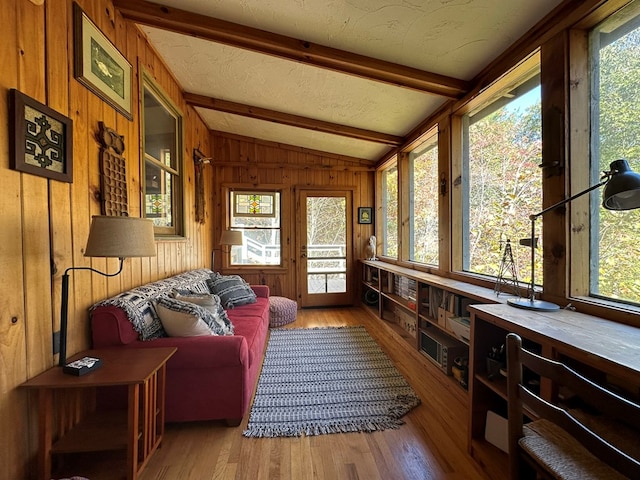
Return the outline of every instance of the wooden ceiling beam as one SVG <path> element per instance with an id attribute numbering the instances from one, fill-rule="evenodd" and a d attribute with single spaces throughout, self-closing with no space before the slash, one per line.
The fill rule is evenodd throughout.
<path id="1" fill-rule="evenodd" d="M 461 98 L 468 90 L 470 86 L 469 82 L 378 59 L 373 58 L 241 25 L 207 16 L 157 4 L 143 0 L 114 0 L 113 4 L 123 17 L 134 22 L 199 38 L 275 56 L 302 63 L 389 84 L 408 88 L 453 99 Z"/>
<path id="2" fill-rule="evenodd" d="M 332 123 L 310 118 L 243 104 L 185 92 L 183 96 L 187 104 L 194 106 L 267 121 L 341 136 L 383 144 L 396 147 L 403 143 L 403 137 Z"/>

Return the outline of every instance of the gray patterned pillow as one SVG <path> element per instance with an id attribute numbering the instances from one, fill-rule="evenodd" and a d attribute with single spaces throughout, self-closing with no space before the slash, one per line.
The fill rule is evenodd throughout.
<path id="1" fill-rule="evenodd" d="M 189 316 L 195 321 L 202 320 L 211 330 L 214 335 L 233 335 L 233 327 L 228 318 L 224 319 L 202 306 L 189 302 L 182 301 L 167 297 L 161 297 L 154 302 L 161 321 L 163 312 L 166 314 L 165 310 L 171 312 L 175 312 Z"/>
<path id="2" fill-rule="evenodd" d="M 207 281 L 207 284 L 211 293 L 218 295 L 224 308 L 230 309 L 236 306 L 257 302 L 255 293 L 247 283 L 239 275 L 230 275 L 226 276 L 218 273 L 213 273 Z"/>

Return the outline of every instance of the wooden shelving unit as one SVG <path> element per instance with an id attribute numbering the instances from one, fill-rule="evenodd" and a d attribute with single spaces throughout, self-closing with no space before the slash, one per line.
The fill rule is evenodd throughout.
<path id="1" fill-rule="evenodd" d="M 605 384 L 612 378 L 625 385 L 631 396 L 640 396 L 640 329 L 599 318 L 566 310 L 551 312 L 539 312 L 520 309 L 505 305 L 470 305 L 472 317 L 471 327 L 469 375 L 468 452 L 482 464 L 483 458 L 495 455 L 498 449 L 485 440 L 485 432 L 487 412 L 492 411 L 506 418 L 507 402 L 506 379 L 500 376 L 488 379 L 486 359 L 487 353 L 493 345 L 504 343 L 507 333 L 514 332 L 521 336 L 527 349 L 537 351 L 543 356 L 562 361 L 597 383 Z M 559 393 L 550 382 L 540 382 L 539 387 L 542 397 L 552 400 Z M 535 418 L 533 412 L 526 412 L 527 416 Z"/>
<path id="2" fill-rule="evenodd" d="M 385 321 L 389 326 L 439 368 L 443 369 L 443 364 L 433 358 L 431 349 L 434 342 L 445 345 L 448 352 L 455 353 L 456 357 L 468 358 L 470 326 L 467 322 L 467 333 L 452 329 L 460 325 L 464 331 L 465 321 L 470 323 L 470 315 L 467 310 L 467 306 L 474 303 L 492 303 L 505 301 L 489 289 L 395 265 L 384 262 L 364 260 L 362 264 L 362 276 L 363 302 L 375 316 Z M 465 398 L 467 393 L 460 381 L 451 377 L 451 363 L 454 358 L 447 358 L 448 370 L 442 378 L 455 384 Z M 454 324 L 456 318 L 459 325 Z"/>

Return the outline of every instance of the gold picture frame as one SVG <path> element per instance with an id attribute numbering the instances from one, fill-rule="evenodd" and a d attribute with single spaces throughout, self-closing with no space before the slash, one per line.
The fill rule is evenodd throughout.
<path id="1" fill-rule="evenodd" d="M 132 111 L 132 92 L 131 88 L 132 66 L 118 50 L 90 19 L 75 1 L 73 5 L 74 21 L 74 77 L 87 88 L 119 112 L 129 120 L 133 120 Z"/>

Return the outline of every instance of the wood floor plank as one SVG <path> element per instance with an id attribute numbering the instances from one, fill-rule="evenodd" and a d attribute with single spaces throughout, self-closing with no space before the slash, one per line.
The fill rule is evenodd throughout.
<path id="1" fill-rule="evenodd" d="M 496 454 L 483 459 L 487 464 L 486 472 L 466 453 L 467 419 L 465 396 L 451 389 L 461 388 L 451 382 L 445 382 L 442 373 L 380 319 L 376 318 L 363 308 L 347 308 L 305 309 L 298 312 L 298 320 L 284 328 L 308 328 L 334 326 L 365 325 L 368 331 L 394 363 L 423 402 L 402 419 L 407 423 L 399 428 L 380 432 L 336 434 L 294 438 L 244 438 L 242 432 L 248 423 L 248 414 L 238 427 L 227 427 L 223 422 L 198 422 L 167 425 L 162 445 L 150 460 L 139 480 L 263 480 L 464 480 L 506 480 L 507 461 L 505 455 L 496 450 Z M 92 461 L 89 466 L 97 471 L 79 470 L 74 473 L 96 480 L 111 480 L 115 479 L 113 464 L 103 467 Z M 504 477 L 496 476 L 496 472 L 504 472 Z"/>

